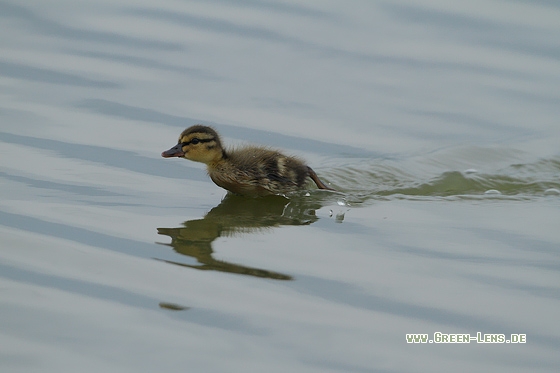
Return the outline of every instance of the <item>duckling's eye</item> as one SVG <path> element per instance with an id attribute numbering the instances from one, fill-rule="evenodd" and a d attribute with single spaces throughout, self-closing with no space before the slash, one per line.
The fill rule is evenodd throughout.
<path id="1" fill-rule="evenodd" d="M 190 141 L 182 142 L 179 143 L 182 147 L 187 146 L 193 144 L 203 143 L 210 142 L 216 140 L 213 138 L 203 139 L 199 139 L 195 137 L 194 139 L 193 137 Z"/>

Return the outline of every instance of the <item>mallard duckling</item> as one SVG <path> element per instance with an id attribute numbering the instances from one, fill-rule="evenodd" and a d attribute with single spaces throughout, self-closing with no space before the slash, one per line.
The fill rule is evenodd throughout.
<path id="1" fill-rule="evenodd" d="M 305 186 L 308 177 L 312 179 L 319 189 L 335 190 L 326 186 L 318 177 L 314 171 L 298 158 L 285 155 L 277 151 L 261 147 L 250 146 L 226 151 L 223 147 L 218 133 L 210 127 L 199 125 L 195 125 L 184 130 L 179 137 L 178 144 L 172 148 L 162 153 L 162 157 L 182 157 L 193 161 L 205 163 L 210 177 L 215 184 L 235 194 L 257 196 L 283 194 L 300 190 Z"/>

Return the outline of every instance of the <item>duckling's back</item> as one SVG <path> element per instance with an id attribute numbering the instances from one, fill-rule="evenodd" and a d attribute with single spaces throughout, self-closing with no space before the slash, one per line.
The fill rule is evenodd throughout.
<path id="1" fill-rule="evenodd" d="M 298 158 L 284 155 L 277 151 L 265 148 L 255 147 L 247 147 L 242 149 L 227 152 L 222 161 L 208 168 L 209 175 L 216 184 L 236 194 L 260 196 L 274 194 L 283 194 L 299 190 L 305 185 L 309 174 L 307 166 Z"/>

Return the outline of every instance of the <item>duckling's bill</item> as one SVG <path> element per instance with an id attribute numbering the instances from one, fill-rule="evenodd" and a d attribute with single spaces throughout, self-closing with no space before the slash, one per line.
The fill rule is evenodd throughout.
<path id="1" fill-rule="evenodd" d="M 176 157 L 184 157 L 185 153 L 182 149 L 182 145 L 184 145 L 180 143 L 166 151 L 162 152 L 161 156 L 165 158 Z"/>

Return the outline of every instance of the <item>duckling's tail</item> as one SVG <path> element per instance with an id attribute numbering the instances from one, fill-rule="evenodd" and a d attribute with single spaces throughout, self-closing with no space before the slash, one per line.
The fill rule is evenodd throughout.
<path id="1" fill-rule="evenodd" d="M 320 180 L 315 172 L 308 166 L 308 172 L 309 176 L 315 183 L 319 189 L 323 189 L 327 190 L 336 191 L 336 190 L 327 186 Z"/>

